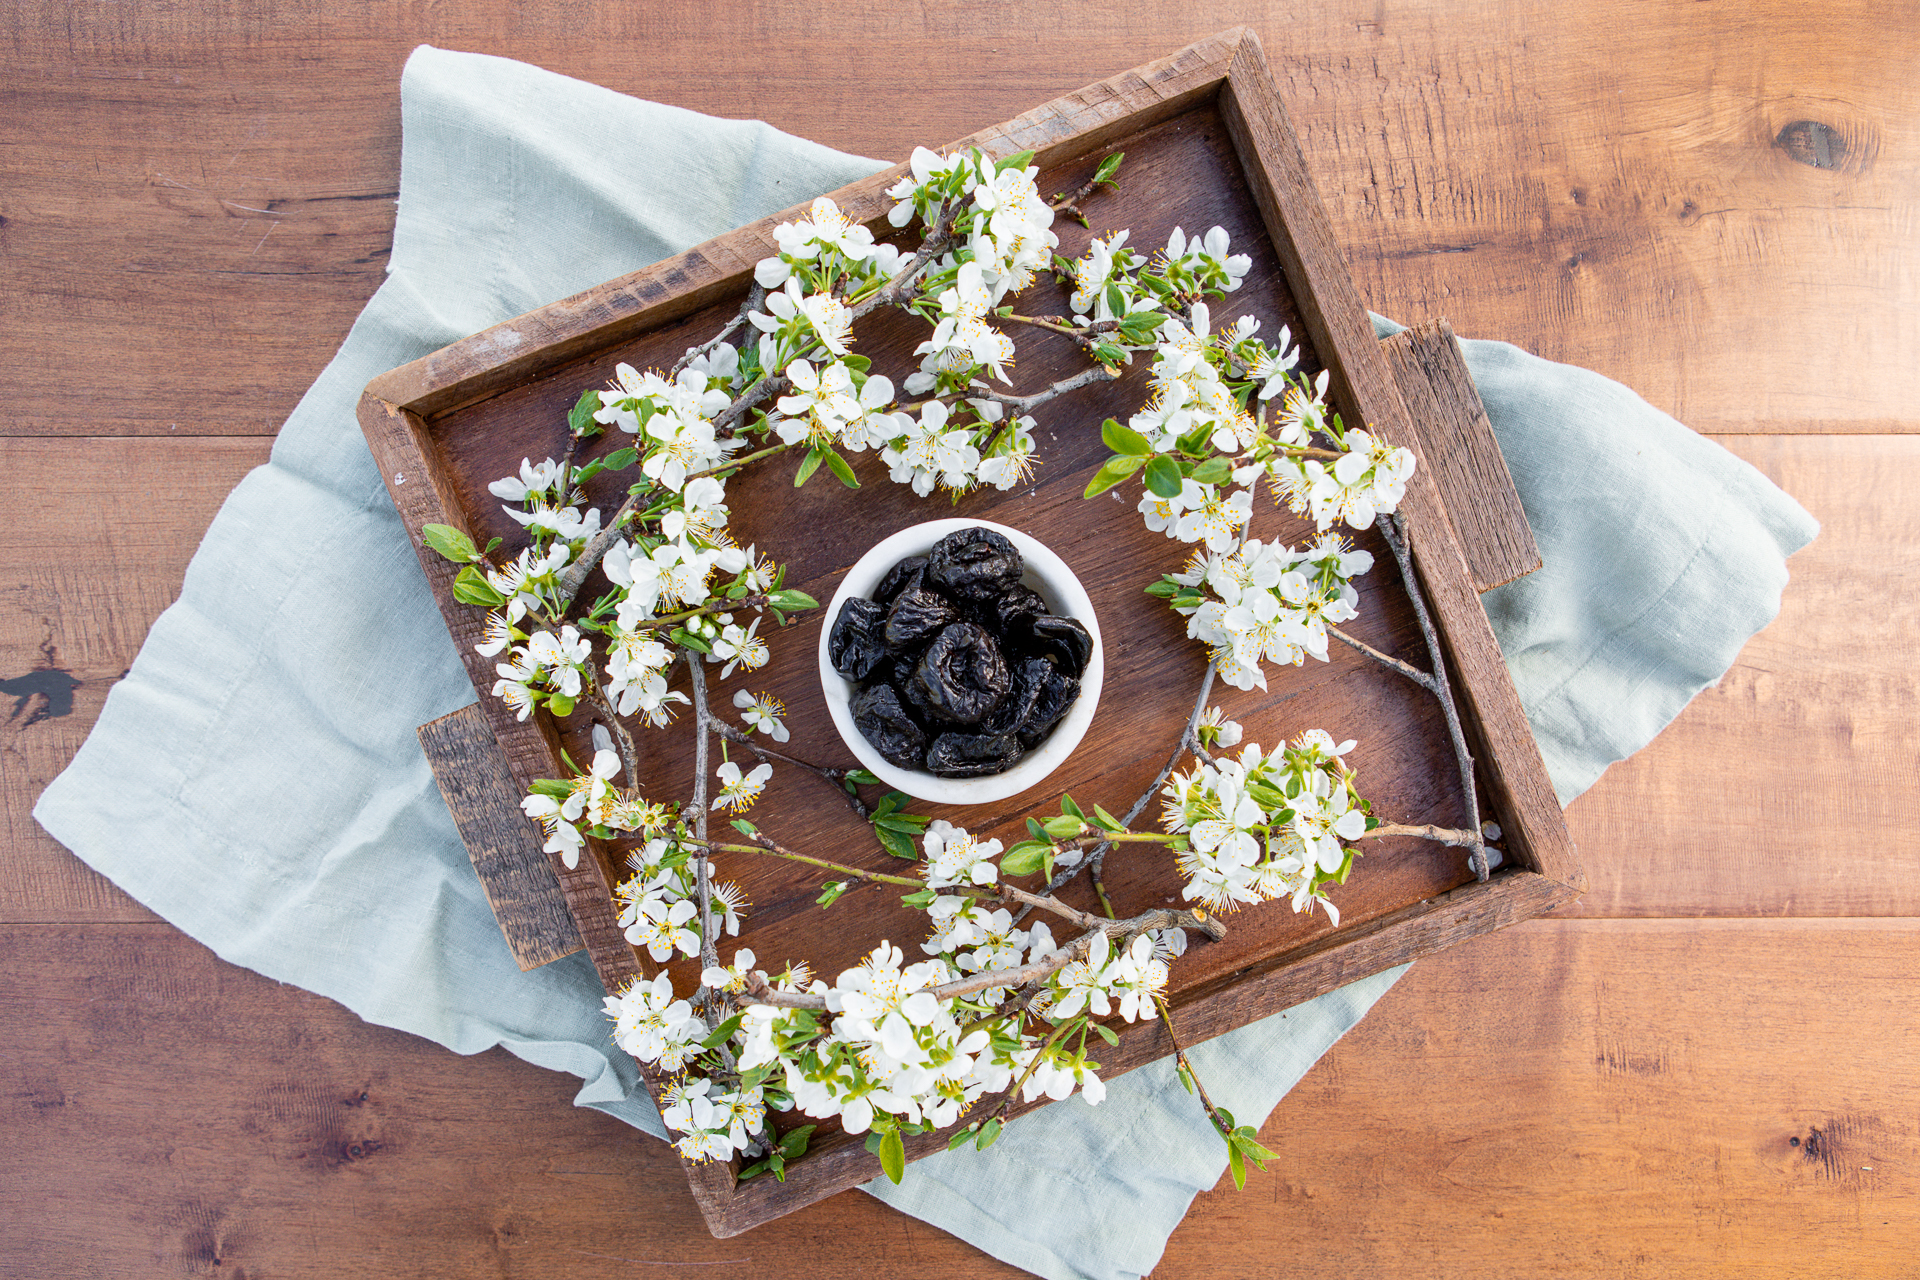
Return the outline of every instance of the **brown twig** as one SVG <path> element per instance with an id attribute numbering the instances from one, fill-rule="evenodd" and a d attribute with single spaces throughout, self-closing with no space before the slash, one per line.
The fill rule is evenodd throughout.
<path id="1" fill-rule="evenodd" d="M 667 375 L 667 381 L 671 380 L 701 354 L 711 351 L 729 338 L 733 332 L 746 323 L 749 313 L 758 310 L 765 302 L 766 290 L 756 282 L 750 289 L 746 299 L 733 319 L 713 338 L 704 343 L 688 348 L 683 356 L 672 366 Z"/>
<path id="2" fill-rule="evenodd" d="M 1402 518 L 1396 513 L 1375 521 L 1394 554 L 1432 662 L 1436 697 L 1442 708 L 1452 742 L 1461 779 L 1464 802 L 1472 832 L 1472 840 L 1469 846 L 1469 864 L 1479 881 L 1485 882 L 1491 873 L 1481 833 L 1473 759 L 1468 749 L 1448 677 L 1438 638 L 1418 585 Z"/>
<path id="3" fill-rule="evenodd" d="M 1193 1067 L 1175 1033 L 1169 1011 L 1164 999 L 1156 996 L 1154 1001 L 1169 1038 L 1174 1047 L 1174 1054 L 1178 1067 L 1194 1087 L 1212 1123 L 1224 1138 L 1230 1139 L 1231 1131 L 1207 1093 L 1198 1073 Z"/>
<path id="4" fill-rule="evenodd" d="M 1383 824 L 1364 833 L 1361 838 L 1368 839 L 1406 836 L 1457 847 L 1474 848 L 1482 841 L 1471 831 L 1438 827 L 1434 825 Z"/>
<path id="5" fill-rule="evenodd" d="M 1328 633 L 1345 644 L 1404 676 L 1420 686 L 1437 695 L 1437 687 L 1432 677 L 1404 662 L 1372 647 L 1333 626 L 1326 626 Z"/>
<path id="6" fill-rule="evenodd" d="M 743 746 L 764 760 L 776 760 L 811 772 L 826 782 L 847 801 L 855 813 L 863 822 L 870 818 L 870 812 L 859 798 L 846 789 L 845 781 L 854 768 L 833 768 L 816 765 L 762 745 L 755 737 L 715 717 L 709 723 L 709 730 L 730 742 Z"/>

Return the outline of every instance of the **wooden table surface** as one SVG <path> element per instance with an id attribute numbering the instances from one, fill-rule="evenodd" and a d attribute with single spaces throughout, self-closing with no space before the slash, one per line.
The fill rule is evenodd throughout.
<path id="1" fill-rule="evenodd" d="M 179 581 L 198 538 L 382 280 L 399 178 L 399 68 L 415 43 L 508 55 L 662 102 L 770 123 L 849 151 L 890 158 L 948 139 L 1241 21 L 1259 30 L 1365 300 L 1403 320 L 1430 317 L 1612 375 L 1762 469 L 1824 522 L 1820 540 L 1795 558 L 1780 618 L 1658 740 L 1570 807 L 1593 889 L 1576 907 L 1421 962 L 1278 1108 L 1262 1139 L 1283 1154 L 1269 1175 L 1200 1196 L 1155 1273 L 1162 1276 L 1916 1276 L 1920 1267 L 1920 788 L 1916 785 L 1920 540 L 1920 8 L 1898 3 L 1328 3 L 781 5 L 190 1 L 160 7 L 28 0 L 0 12 L 0 262 L 0 531 L 0 800 L 0 1115 L 0 1271 L 21 1275 L 1008 1275 L 1011 1268 L 853 1192 L 737 1239 L 710 1239 L 666 1150 L 569 1101 L 576 1083 L 495 1052 L 465 1059 L 218 960 L 79 863 L 31 821 L 32 800 L 71 757 Z M 847 73 L 865 65 L 878 87 L 856 96 Z"/>

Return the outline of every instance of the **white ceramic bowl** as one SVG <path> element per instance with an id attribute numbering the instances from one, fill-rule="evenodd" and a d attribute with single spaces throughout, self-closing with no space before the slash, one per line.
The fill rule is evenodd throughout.
<path id="1" fill-rule="evenodd" d="M 1009 798 L 1039 783 L 1067 759 L 1083 737 L 1097 708 L 1104 672 L 1104 650 L 1097 618 L 1083 586 L 1063 560 L 1042 544 L 1019 530 L 980 519 L 946 518 L 912 526 L 883 539 L 852 565 L 825 611 L 818 647 L 818 664 L 827 706 L 838 732 L 863 767 L 893 787 L 921 799 L 953 806 L 986 803 Z M 1047 738 L 1008 772 L 976 778 L 947 779 L 922 771 L 902 769 L 884 760 L 854 725 L 849 707 L 857 686 L 836 672 L 827 654 L 832 627 L 845 601 L 853 597 L 869 597 L 886 573 L 901 560 L 928 553 L 937 541 L 954 531 L 976 527 L 990 529 L 1010 539 L 1025 561 L 1024 584 L 1036 591 L 1055 615 L 1075 618 L 1086 628 L 1093 640 L 1092 656 L 1081 678 L 1080 696 Z"/>

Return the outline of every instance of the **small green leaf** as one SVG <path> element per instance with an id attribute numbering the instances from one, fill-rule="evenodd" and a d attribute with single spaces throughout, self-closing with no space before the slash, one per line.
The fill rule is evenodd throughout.
<path id="1" fill-rule="evenodd" d="M 1105 829 L 1112 832 L 1123 832 L 1127 829 L 1119 820 L 1115 818 L 1102 807 L 1095 804 L 1095 815 Z"/>
<path id="2" fill-rule="evenodd" d="M 997 171 L 1017 170 L 1026 168 L 1032 161 L 1035 154 L 1034 150 L 1026 150 L 1000 160 L 996 164 Z"/>
<path id="3" fill-rule="evenodd" d="M 831 449 L 824 450 L 826 464 L 835 476 L 849 489 L 860 489 L 860 483 L 849 464 L 836 452 Z"/>
<path id="4" fill-rule="evenodd" d="M 770 1165 L 768 1160 L 762 1160 L 746 1167 L 738 1174 L 738 1181 L 747 1181 L 769 1170 Z"/>
<path id="5" fill-rule="evenodd" d="M 902 1181 L 906 1163 L 903 1141 L 898 1130 L 890 1130 L 883 1139 L 877 1152 L 883 1171 L 892 1183 L 897 1185 Z"/>
<path id="6" fill-rule="evenodd" d="M 955 1150 L 971 1141 L 975 1138 L 978 1128 L 976 1122 L 958 1130 L 950 1137 L 947 1149 L 950 1152 Z"/>
<path id="7" fill-rule="evenodd" d="M 469 564 L 478 554 L 475 544 L 467 534 L 451 525 L 430 523 L 423 526 L 422 535 L 427 545 L 447 559 L 456 563 Z"/>
<path id="8" fill-rule="evenodd" d="M 532 793 L 551 797 L 564 799 L 572 793 L 572 785 L 569 781 L 554 779 L 536 779 L 532 785 Z"/>
<path id="9" fill-rule="evenodd" d="M 911 835 L 917 835 L 921 833 L 929 819 L 919 815 L 896 813 L 876 815 L 872 820 L 874 826 Z"/>
<path id="10" fill-rule="evenodd" d="M 912 842 L 908 837 L 898 832 L 884 828 L 876 827 L 875 834 L 878 841 L 890 855 L 904 860 L 917 861 L 918 857 Z"/>
<path id="11" fill-rule="evenodd" d="M 719 1025 L 701 1042 L 703 1048 L 714 1048 L 726 1042 L 739 1028 L 743 1019 L 743 1014 L 735 1014 Z"/>
<path id="12" fill-rule="evenodd" d="M 823 887 L 823 891 L 816 900 L 817 904 L 824 908 L 829 907 L 849 888 L 849 882 L 845 881 L 828 882 Z"/>
<path id="13" fill-rule="evenodd" d="M 823 460 L 823 454 L 819 449 L 809 450 L 803 459 L 797 470 L 793 483 L 796 488 L 803 486 L 820 465 Z"/>
<path id="14" fill-rule="evenodd" d="M 1230 1167 L 1237 1190 L 1244 1190 L 1247 1179 L 1247 1173 L 1244 1160 L 1237 1145 L 1229 1143 Z"/>
<path id="15" fill-rule="evenodd" d="M 1003 1129 L 1003 1122 L 998 1116 L 990 1119 L 981 1127 L 976 1144 L 976 1150 L 984 1151 L 993 1145 Z"/>
<path id="16" fill-rule="evenodd" d="M 818 1126 L 809 1124 L 797 1128 L 784 1135 L 780 1143 L 780 1150 L 785 1159 L 790 1160 L 797 1159 L 804 1155 L 808 1148 L 811 1135 Z"/>
<path id="17" fill-rule="evenodd" d="M 1109 182 L 1117 171 L 1124 159 L 1124 152 L 1116 152 L 1104 159 L 1096 170 L 1093 181 L 1096 185 L 1102 183 Z"/>
<path id="18" fill-rule="evenodd" d="M 881 784 L 881 779 L 865 769 L 853 769 L 846 774 L 846 780 L 861 785 L 877 785 Z"/>
<path id="19" fill-rule="evenodd" d="M 916 909 L 924 909 L 932 904 L 936 896 L 935 890 L 929 888 L 914 893 L 902 896 L 901 900 L 903 905 Z"/>
<path id="20" fill-rule="evenodd" d="M 601 460 L 602 467 L 607 470 L 618 471 L 626 469 L 632 466 L 638 461 L 639 451 L 631 446 L 614 451 Z"/>
<path id="21" fill-rule="evenodd" d="M 1073 799 L 1069 793 L 1063 793 L 1061 803 L 1063 814 L 1070 815 L 1076 818 L 1084 820 L 1085 816 L 1084 812 Z"/>
<path id="22" fill-rule="evenodd" d="M 1168 579 L 1163 579 L 1150 585 L 1144 589 L 1145 593 L 1158 598 L 1169 599 L 1179 593 L 1182 585 L 1175 583 Z"/>
<path id="23" fill-rule="evenodd" d="M 1197 465 L 1192 472 L 1191 477 L 1200 484 L 1218 485 L 1229 479 L 1232 469 L 1228 459 L 1216 455 Z"/>
<path id="24" fill-rule="evenodd" d="M 1013 846 L 1001 857 L 1000 868 L 1002 875 L 1018 877 L 1031 874 L 1039 869 L 1050 845 L 1040 841 L 1023 841 Z"/>
<path id="25" fill-rule="evenodd" d="M 1110 489 L 1139 470 L 1146 460 L 1130 455 L 1115 455 L 1104 464 L 1089 483 L 1083 493 L 1083 498 L 1091 498 Z"/>
<path id="26" fill-rule="evenodd" d="M 568 422 L 570 432 L 577 436 L 587 434 L 591 428 L 600 426 L 594 420 L 594 414 L 602 408 L 603 403 L 597 389 L 590 388 L 585 390 L 569 411 Z"/>
<path id="27" fill-rule="evenodd" d="M 1093 1030 L 1098 1034 L 1111 1046 L 1118 1046 L 1118 1035 L 1102 1023 L 1090 1023 Z"/>
<path id="28" fill-rule="evenodd" d="M 453 596 L 462 603 L 484 607 L 498 607 L 506 604 L 506 597 L 491 585 L 475 565 L 467 564 L 454 579 Z"/>
<path id="29" fill-rule="evenodd" d="M 741 833 L 750 837 L 758 834 L 758 828 L 750 821 L 743 819 L 737 819 L 732 821 L 730 825 Z"/>
<path id="30" fill-rule="evenodd" d="M 548 698 L 547 706 L 551 714 L 563 718 L 570 715 L 576 704 L 575 699 L 563 694 L 555 693 Z"/>
<path id="31" fill-rule="evenodd" d="M 705 641 L 683 628 L 675 627 L 669 637 L 677 644 L 704 654 L 711 653 L 711 648 Z"/>
<path id="32" fill-rule="evenodd" d="M 1170 499 L 1180 496 L 1182 488 L 1182 478 L 1177 464 L 1171 457 L 1161 455 L 1153 458 L 1146 466 L 1144 481 L 1147 489 L 1159 498 Z"/>
<path id="33" fill-rule="evenodd" d="M 1080 836 L 1086 827 L 1082 819 L 1069 815 L 1063 815 L 1049 820 L 1043 825 L 1048 835 L 1058 839 L 1070 839 Z"/>
<path id="34" fill-rule="evenodd" d="M 1046 834 L 1044 829 L 1036 819 L 1029 817 L 1026 821 L 1026 826 L 1031 836 L 1036 840 L 1044 843 L 1046 839 Z"/>
<path id="35" fill-rule="evenodd" d="M 1117 454 L 1147 456 L 1153 452 L 1150 444 L 1144 436 L 1112 418 L 1104 420 L 1102 428 L 1102 441 Z"/>

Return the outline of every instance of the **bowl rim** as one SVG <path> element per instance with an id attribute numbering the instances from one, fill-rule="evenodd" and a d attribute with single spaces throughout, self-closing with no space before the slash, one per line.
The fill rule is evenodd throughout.
<path id="1" fill-rule="evenodd" d="M 1010 798 L 1036 786 L 1065 762 L 1083 738 L 1096 712 L 1104 676 L 1104 646 L 1094 605 L 1077 576 L 1059 555 L 1026 532 L 985 519 L 948 517 L 907 526 L 876 543 L 848 569 L 825 611 L 816 650 L 822 690 L 834 728 L 862 766 L 892 787 L 918 799 L 957 806 L 989 803 Z M 1001 774 L 965 779 L 944 779 L 923 771 L 902 769 L 884 760 L 853 724 L 849 705 L 856 685 L 835 671 L 827 653 L 832 626 L 845 602 L 856 595 L 867 597 L 896 562 L 926 552 L 952 531 L 983 527 L 1006 536 L 1021 553 L 1026 567 L 1021 581 L 1038 592 L 1054 611 L 1084 624 L 1093 640 L 1093 651 L 1082 677 L 1080 697 L 1046 740 L 1013 768 Z"/>

